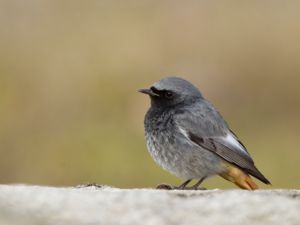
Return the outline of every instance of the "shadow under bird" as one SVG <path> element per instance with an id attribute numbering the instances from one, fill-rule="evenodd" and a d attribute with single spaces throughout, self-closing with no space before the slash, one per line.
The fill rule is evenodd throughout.
<path id="1" fill-rule="evenodd" d="M 187 180 L 175 189 L 188 189 L 187 186 L 194 178 L 199 181 L 189 189 L 197 189 L 205 178 L 215 175 L 219 175 L 227 180 L 232 182 L 241 188 L 251 190 L 259 188 L 250 175 L 256 178 L 266 184 L 271 184 L 268 180 L 256 167 L 253 160 L 243 144 L 231 130 L 220 114 L 211 103 L 206 100 L 198 89 L 191 83 L 179 77 L 167 77 L 158 81 L 149 89 L 141 89 L 139 92 L 149 95 L 151 100 L 151 106 L 146 115 L 144 120 L 146 141 L 148 150 L 156 163 L 171 173 Z"/>

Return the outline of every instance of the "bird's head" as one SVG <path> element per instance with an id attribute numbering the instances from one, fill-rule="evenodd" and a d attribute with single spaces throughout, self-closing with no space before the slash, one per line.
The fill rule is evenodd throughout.
<path id="1" fill-rule="evenodd" d="M 151 105 L 155 107 L 156 106 L 160 107 L 167 106 L 172 106 L 176 105 L 180 103 L 188 103 L 193 101 L 198 98 L 202 98 L 202 94 L 194 85 L 187 81 L 181 78 L 177 77 L 166 77 L 156 82 L 148 89 L 140 89 L 139 92 L 149 95 L 151 99 Z"/>

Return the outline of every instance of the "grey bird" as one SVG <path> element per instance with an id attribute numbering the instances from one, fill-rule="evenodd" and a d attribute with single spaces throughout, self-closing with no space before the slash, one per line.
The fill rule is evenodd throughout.
<path id="1" fill-rule="evenodd" d="M 166 77 L 156 82 L 148 89 L 141 89 L 139 92 L 149 95 L 151 100 L 151 106 L 146 114 L 144 122 L 147 147 L 154 161 L 163 168 L 176 176 L 187 180 L 175 189 L 188 189 L 187 185 L 195 178 L 199 181 L 189 189 L 197 189 L 203 180 L 214 175 L 219 175 L 227 180 L 232 182 L 241 188 L 251 190 L 259 188 L 250 176 L 251 175 L 266 184 L 271 184 L 268 180 L 256 167 L 253 160 L 243 144 L 231 130 L 220 114 L 209 101 L 206 100 L 198 89 L 191 83 L 179 77 Z"/>

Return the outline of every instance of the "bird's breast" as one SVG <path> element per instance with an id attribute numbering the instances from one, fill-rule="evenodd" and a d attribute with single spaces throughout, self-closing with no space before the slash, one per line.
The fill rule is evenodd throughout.
<path id="1" fill-rule="evenodd" d="M 145 133 L 147 145 L 149 152 L 155 161 L 164 168 L 168 170 L 169 165 L 175 165 L 178 161 L 180 156 L 180 152 L 176 149 L 172 148 L 176 139 L 176 136 L 174 132 L 176 128 L 173 119 L 172 113 L 167 112 L 163 112 L 159 113 L 149 111 L 145 118 Z"/>

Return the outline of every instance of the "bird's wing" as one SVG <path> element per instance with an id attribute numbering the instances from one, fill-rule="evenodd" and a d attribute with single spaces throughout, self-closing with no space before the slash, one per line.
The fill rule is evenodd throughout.
<path id="1" fill-rule="evenodd" d="M 251 157 L 244 146 L 230 130 L 228 126 L 219 113 L 209 103 L 205 102 L 205 104 L 200 104 L 190 108 L 177 114 L 175 120 L 180 131 L 191 141 L 195 144 L 203 148 L 216 154 L 220 157 L 242 169 L 265 183 L 270 183 L 260 172 L 255 166 Z"/>

